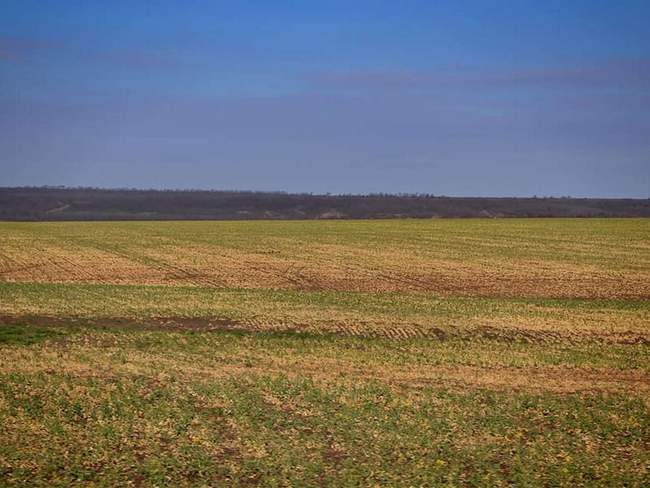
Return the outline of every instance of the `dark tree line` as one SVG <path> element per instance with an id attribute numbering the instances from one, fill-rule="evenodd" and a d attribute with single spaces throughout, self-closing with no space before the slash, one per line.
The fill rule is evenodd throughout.
<path id="1" fill-rule="evenodd" d="M 437 196 L 430 194 L 394 194 L 376 193 L 360 195 L 240 191 L 183 190 L 74 188 L 42 187 L 0 188 L 0 220 L 123 220 L 178 219 L 307 219 L 334 218 L 374 219 L 383 218 L 516 217 L 650 217 L 650 199 L 590 199 L 565 197 L 495 198 L 474 198 Z"/>

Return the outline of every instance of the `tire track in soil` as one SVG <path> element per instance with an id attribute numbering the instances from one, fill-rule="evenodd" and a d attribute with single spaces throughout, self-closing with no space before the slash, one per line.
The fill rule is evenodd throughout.
<path id="1" fill-rule="evenodd" d="M 147 267 L 161 272 L 169 278 L 200 287 L 215 288 L 226 288 L 225 284 L 216 280 L 202 272 L 195 270 L 190 270 L 172 264 L 164 260 L 153 258 L 144 254 L 132 253 L 128 253 L 124 251 L 120 251 L 92 243 L 85 246 L 120 257 L 129 261 L 134 261 Z"/>
<path id="2" fill-rule="evenodd" d="M 0 314 L 0 325 L 30 324 L 35 325 L 95 325 L 119 327 L 130 326 L 179 331 L 187 330 L 208 331 L 233 330 L 253 332 L 295 332 L 316 335 L 336 334 L 343 336 L 365 338 L 386 338 L 396 341 L 404 341 L 421 338 L 434 338 L 441 341 L 453 340 L 470 341 L 481 339 L 506 343 L 549 344 L 563 344 L 570 345 L 592 343 L 625 345 L 632 346 L 650 346 L 650 334 L 641 334 L 633 332 L 565 334 L 559 332 L 524 329 L 499 329 L 493 326 L 485 326 L 462 329 L 458 327 L 445 330 L 435 327 L 425 329 L 417 327 L 392 327 L 371 329 L 353 324 L 336 322 L 318 329 L 308 324 L 289 321 L 276 321 L 259 317 L 241 319 L 198 317 L 147 317 L 138 319 L 131 317 L 99 318 L 72 316 L 22 315 Z M 118 302 L 120 300 L 101 295 L 102 300 Z"/>

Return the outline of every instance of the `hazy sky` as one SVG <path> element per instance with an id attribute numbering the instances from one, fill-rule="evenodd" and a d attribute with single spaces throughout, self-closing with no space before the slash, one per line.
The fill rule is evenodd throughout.
<path id="1" fill-rule="evenodd" d="M 449 195 L 549 195 L 650 197 L 650 1 L 601 0 L 499 1 L 353 1 L 231 1 L 1 0 L 0 5 L 0 185 L 58 185 L 275 190 L 325 192 L 424 192 Z"/>

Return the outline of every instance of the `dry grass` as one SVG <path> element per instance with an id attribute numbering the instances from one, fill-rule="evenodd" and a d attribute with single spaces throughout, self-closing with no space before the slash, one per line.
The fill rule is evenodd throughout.
<path id="1" fill-rule="evenodd" d="M 486 388 L 490 390 L 567 393 L 621 393 L 650 400 L 650 365 L 644 361 L 645 346 L 618 346 L 591 344 L 576 346 L 568 353 L 563 344 L 513 344 L 493 340 L 425 339 L 395 343 L 385 339 L 362 342 L 352 338 L 337 340 L 330 337 L 306 336 L 290 347 L 293 336 L 276 335 L 258 341 L 246 335 L 231 335 L 226 357 L 213 352 L 223 346 L 221 337 L 212 337 L 206 332 L 195 332 L 204 343 L 197 344 L 196 337 L 189 339 L 178 330 L 161 333 L 152 328 L 134 336 L 139 329 L 119 324 L 105 327 L 103 334 L 85 334 L 67 335 L 47 342 L 37 349 L 11 348 L 3 350 L 4 361 L 3 374 L 20 374 L 41 375 L 55 372 L 80 378 L 137 376 L 142 377 L 167 377 L 171 375 L 182 381 L 210 381 L 231 376 L 283 375 L 295 380 L 305 378 L 325 384 L 347 380 L 351 382 L 378 381 L 405 391 L 431 386 L 449 389 Z M 140 348 L 133 344 L 136 340 L 152 343 L 153 347 Z M 166 340 L 166 347 L 162 349 L 156 340 Z M 240 338 L 241 344 L 234 344 L 234 338 Z M 627 364 L 619 363 L 625 357 Z"/>

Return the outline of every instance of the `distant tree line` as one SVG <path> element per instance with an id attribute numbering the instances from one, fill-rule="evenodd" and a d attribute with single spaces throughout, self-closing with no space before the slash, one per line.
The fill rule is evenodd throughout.
<path id="1" fill-rule="evenodd" d="M 344 218 L 365 219 L 392 218 L 511 217 L 650 217 L 650 199 L 597 199 L 562 197 L 496 198 L 474 197 L 450 197 L 425 193 L 406 193 L 328 194 L 246 191 L 238 190 L 168 189 L 104 188 L 48 186 L 34 187 L 0 188 L 0 220 L 117 220 L 184 219 L 298 219 Z"/>

